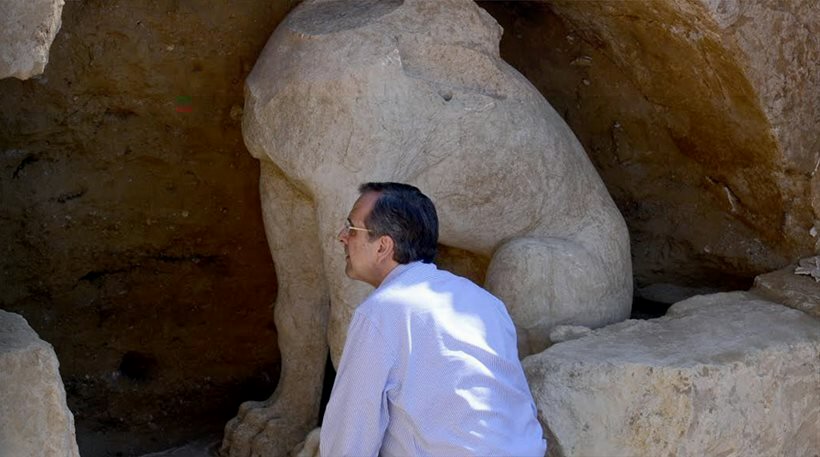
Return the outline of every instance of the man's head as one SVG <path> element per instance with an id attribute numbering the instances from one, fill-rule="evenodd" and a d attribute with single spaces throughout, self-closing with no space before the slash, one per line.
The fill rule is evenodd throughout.
<path id="1" fill-rule="evenodd" d="M 397 265 L 417 261 L 429 263 L 435 259 L 438 237 L 438 220 L 435 207 L 430 199 L 414 186 L 397 183 L 371 183 L 362 184 L 359 188 L 360 195 L 349 215 L 346 228 L 342 229 L 338 238 L 344 244 L 347 257 L 346 273 L 349 277 L 367 282 L 377 287 L 386 275 Z"/>

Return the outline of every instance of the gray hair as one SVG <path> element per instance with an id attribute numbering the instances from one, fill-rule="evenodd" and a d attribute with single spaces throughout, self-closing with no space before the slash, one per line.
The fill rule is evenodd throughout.
<path id="1" fill-rule="evenodd" d="M 416 187 L 407 184 L 390 182 L 369 182 L 360 185 L 358 190 L 362 194 L 373 192 L 379 194 L 372 210 L 364 221 L 370 232 L 370 240 L 386 235 L 392 238 L 395 246 L 393 259 L 400 264 L 404 264 L 419 260 L 425 263 L 433 263 L 437 252 L 438 234 L 438 219 L 434 203 Z"/>

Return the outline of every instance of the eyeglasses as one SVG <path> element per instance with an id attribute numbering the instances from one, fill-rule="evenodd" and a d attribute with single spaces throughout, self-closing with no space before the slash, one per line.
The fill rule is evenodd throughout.
<path id="1" fill-rule="evenodd" d="M 373 231 L 372 230 L 353 226 L 353 225 L 349 218 L 345 220 L 345 221 L 343 229 L 345 232 L 345 234 L 349 236 L 351 230 L 360 231 L 362 231 L 370 233 Z"/>

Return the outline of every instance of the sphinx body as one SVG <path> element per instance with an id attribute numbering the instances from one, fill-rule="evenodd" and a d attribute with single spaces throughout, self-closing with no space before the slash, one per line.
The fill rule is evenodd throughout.
<path id="1" fill-rule="evenodd" d="M 627 227 L 584 151 L 567 125 L 528 81 L 499 57 L 500 25 L 470 0 L 307 1 L 297 6 L 273 34 L 247 80 L 243 132 L 248 149 L 261 163 L 260 187 L 266 231 L 276 267 L 279 291 L 274 309 L 282 358 L 282 374 L 275 394 L 265 402 L 243 404 L 237 417 L 228 424 L 223 449 L 225 456 L 284 455 L 317 424 L 325 360 L 329 349 L 334 365 L 339 361 L 349 318 L 371 288 L 344 277 L 344 253 L 336 238 L 362 181 L 403 181 L 419 187 L 438 207 L 441 243 L 491 258 L 484 287 L 504 301 L 517 327 L 520 357 L 539 352 L 549 345 L 548 333 L 556 325 L 568 324 L 598 327 L 628 318 L 633 291 Z"/>

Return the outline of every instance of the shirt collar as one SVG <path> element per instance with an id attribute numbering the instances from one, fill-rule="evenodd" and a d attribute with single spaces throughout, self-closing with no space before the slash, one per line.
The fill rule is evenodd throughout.
<path id="1" fill-rule="evenodd" d="M 415 268 L 426 265 L 430 265 L 434 266 L 434 264 L 425 264 L 421 261 L 415 261 L 405 264 L 400 264 L 393 269 L 384 279 L 378 288 L 381 288 L 385 286 L 389 283 L 395 280 L 404 273 Z"/>

